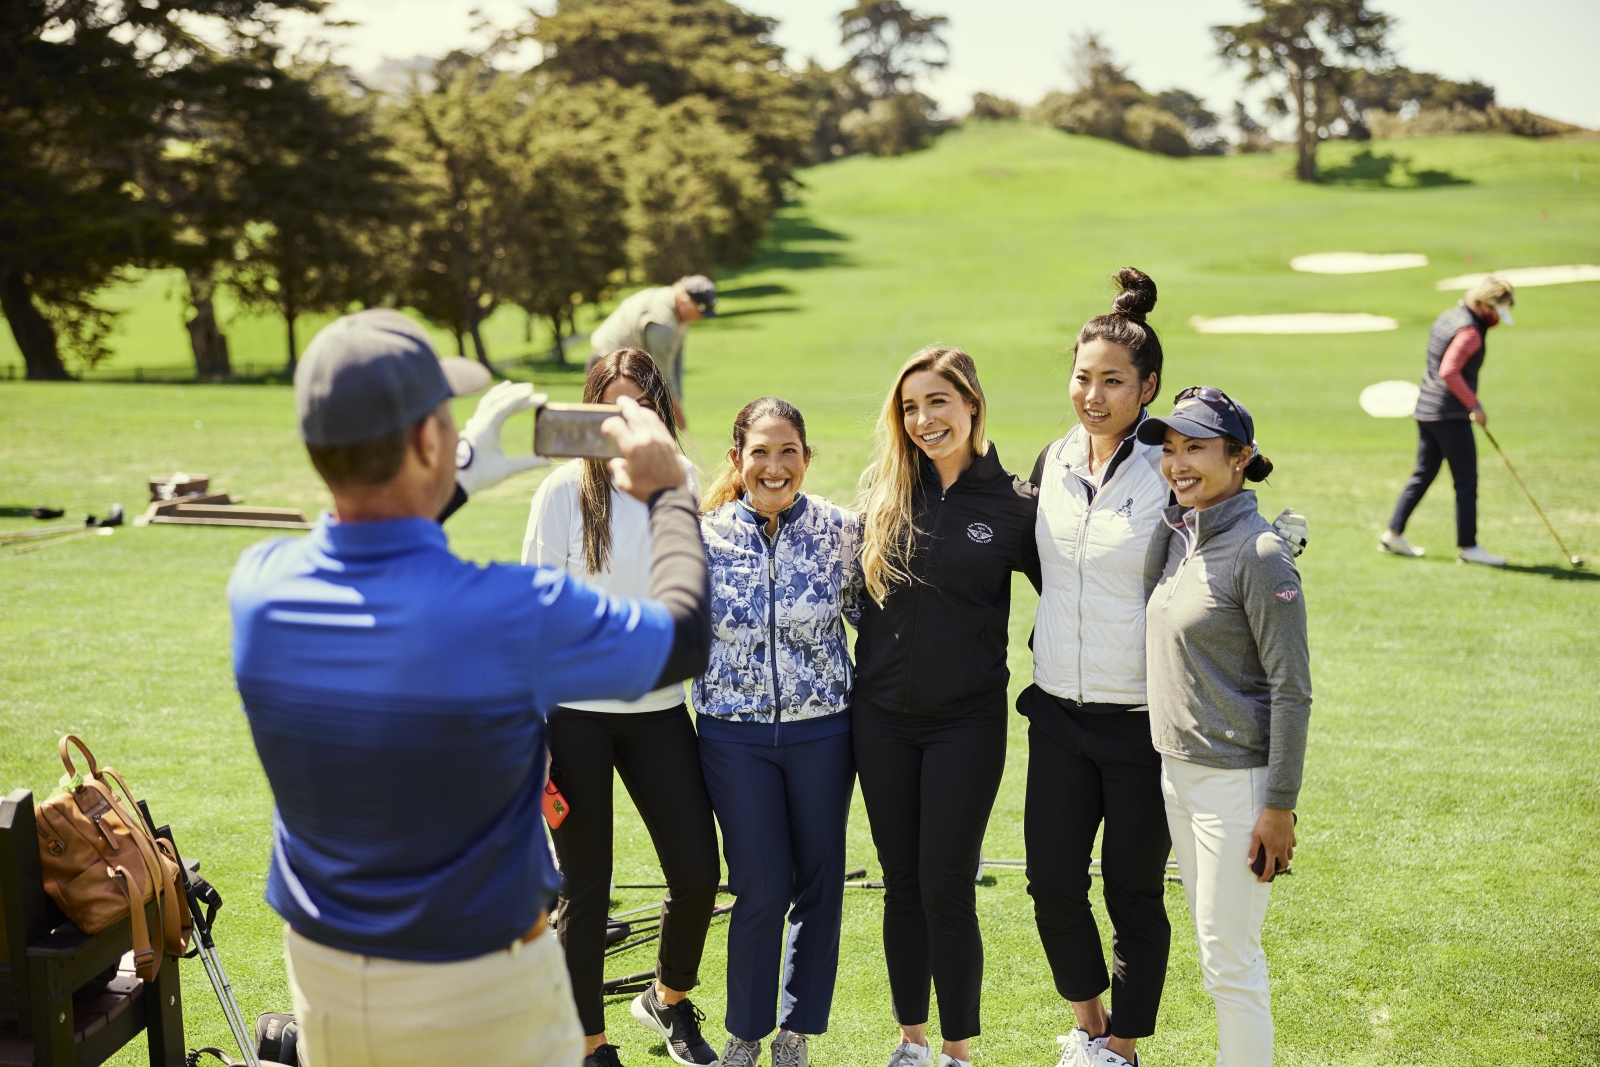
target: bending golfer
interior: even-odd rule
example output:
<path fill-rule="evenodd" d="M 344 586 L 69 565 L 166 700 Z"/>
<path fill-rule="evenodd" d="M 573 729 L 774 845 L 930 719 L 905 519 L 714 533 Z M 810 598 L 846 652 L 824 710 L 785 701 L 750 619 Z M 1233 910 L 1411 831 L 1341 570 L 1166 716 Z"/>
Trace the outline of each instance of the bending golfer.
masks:
<path fill-rule="evenodd" d="M 1063 1038 L 1059 1067 L 1120 1067 L 1137 1062 L 1136 1041 L 1154 1033 L 1167 968 L 1170 930 L 1165 908 L 1165 869 L 1170 840 L 1160 778 L 1161 758 L 1152 744 L 1145 669 L 1145 555 L 1170 497 L 1160 470 L 1161 446 L 1139 442 L 1134 435 L 1160 385 L 1164 350 L 1146 317 L 1157 302 L 1155 282 L 1130 266 L 1114 275 L 1121 288 L 1110 313 L 1090 319 L 1077 333 L 1069 395 L 1080 425 L 1042 451 L 1030 479 L 1039 490 L 1037 537 L 1043 584 L 1033 635 L 1034 683 L 1020 694 L 1016 708 L 1030 720 L 1025 820 L 1029 893 L 1057 990 L 1071 1004 L 1078 1026 Z M 1090 899 L 1092 849 L 1101 828 L 1101 869 L 1105 906 L 1114 931 L 1110 976 Z M 1296 553 L 1305 542 L 1304 520 L 1286 511 L 1277 523 Z M 1110 987 L 1115 1013 L 1107 1012 L 1101 996 Z"/>
<path fill-rule="evenodd" d="M 1487 427 L 1487 415 L 1477 395 L 1478 376 L 1486 355 L 1486 333 L 1498 323 L 1512 324 L 1513 286 L 1501 279 L 1490 275 L 1473 286 L 1458 305 L 1439 315 L 1432 327 L 1428 343 L 1427 362 L 1415 415 L 1420 434 L 1415 469 L 1401 493 L 1388 528 L 1380 537 L 1379 549 L 1393 554 L 1419 558 L 1425 551 L 1410 544 L 1403 535 L 1410 517 L 1445 462 L 1450 466 L 1455 495 L 1458 561 L 1504 567 L 1506 558 L 1492 554 L 1477 544 L 1476 498 L 1477 472 L 1473 423 Z"/>
<path fill-rule="evenodd" d="M 881 410 L 874 458 L 862 480 L 862 565 L 868 598 L 857 633 L 853 736 L 859 780 L 885 882 L 883 937 L 892 1006 L 902 1039 L 888 1067 L 945 1067 L 970 1063 L 969 1039 L 979 1034 L 983 957 L 974 883 L 982 842 L 1004 768 L 1007 732 L 1008 626 L 1013 571 L 1039 585 L 1034 488 L 1005 470 L 985 433 L 986 403 L 972 358 L 954 347 L 935 345 L 919 351 L 901 368 Z M 931 981 L 937 991 L 943 1047 L 935 1060 L 926 1036 Z"/>
<path fill-rule="evenodd" d="M 1291 552 L 1258 511 L 1256 497 L 1243 483 L 1265 480 L 1273 468 L 1254 442 L 1252 417 L 1242 406 L 1211 386 L 1181 390 L 1172 416 L 1141 422 L 1137 440 L 1162 447 L 1161 469 L 1178 502 L 1166 509 L 1147 557 L 1147 653 L 1151 732 L 1161 759 L 1161 782 L 1171 836 L 1198 944 L 1205 988 L 1215 1002 L 1220 1067 L 1271 1067 L 1273 1030 L 1267 966 L 1260 938 L 1274 876 L 1288 869 L 1295 845 L 1294 812 L 1300 789 L 1311 698 L 1305 599 Z"/>
<path fill-rule="evenodd" d="M 811 456 L 802 415 L 792 404 L 772 396 L 746 404 L 735 419 L 728 464 L 703 503 L 702 528 L 712 575 L 713 643 L 707 673 L 694 683 L 702 765 L 722 832 L 731 888 L 737 898 L 728 933 L 726 1028 L 729 1032 L 720 1067 L 756 1067 L 764 1037 L 779 1028 L 771 1047 L 771 1067 L 808 1067 L 808 1036 L 826 1032 L 837 971 L 841 926 L 846 827 L 854 781 L 850 718 L 852 670 L 844 621 L 860 615 L 859 518 L 827 501 L 801 492 Z"/>
<path fill-rule="evenodd" d="M 647 827 L 669 887 L 662 909 L 654 987 L 635 999 L 633 1015 L 666 1040 L 668 1052 L 679 1064 L 713 1063 L 717 1054 L 699 1035 L 699 1013 L 686 995 L 696 984 L 720 874 L 712 809 L 703 780 L 695 730 L 685 704 L 683 686 L 675 680 L 634 700 L 565 701 L 549 713 L 550 777 L 569 803 L 569 814 L 550 831 L 561 866 L 563 887 L 555 915 L 585 1035 L 586 1067 L 620 1067 L 617 1048 L 607 1040 L 602 989 L 613 866 L 613 778 L 620 777 Z M 540 486 L 533 499 L 521 561 L 564 572 L 616 597 L 648 597 L 652 581 L 653 523 L 649 507 L 617 486 L 604 459 L 579 459 L 557 469 Z M 585 403 L 617 403 L 624 397 L 669 420 L 673 401 L 667 384 L 648 352 L 629 347 L 610 353 L 591 365 L 582 395 Z M 692 493 L 699 489 L 693 465 L 677 456 Z"/>
<path fill-rule="evenodd" d="M 638 348 L 649 352 L 671 386 L 676 425 L 684 429 L 687 424 L 682 405 L 685 342 L 690 324 L 701 319 L 716 316 L 717 295 L 714 283 L 702 274 L 683 277 L 671 286 L 647 288 L 628 297 L 592 332 L 590 365 L 614 350 L 625 348 Z"/>
<path fill-rule="evenodd" d="M 287 922 L 286 957 L 304 1055 L 316 1067 L 489 1063 L 578 1067 L 582 1036 L 558 947 L 544 932 L 558 882 L 540 831 L 546 712 L 563 701 L 588 697 L 631 698 L 702 672 L 709 640 L 705 566 L 693 504 L 670 436 L 655 417 L 624 398 L 622 419 L 607 423 L 626 457 L 613 462 L 617 484 L 650 506 L 653 544 L 651 600 L 609 597 L 555 570 L 467 563 L 453 556 L 435 519 L 456 489 L 457 435 L 448 399 L 488 383 L 467 361 L 439 361 L 419 327 L 395 311 L 372 310 L 341 318 L 317 334 L 296 374 L 301 435 L 335 502 L 308 537 L 271 539 L 245 551 L 231 580 L 235 677 L 277 806 L 266 899 Z"/>

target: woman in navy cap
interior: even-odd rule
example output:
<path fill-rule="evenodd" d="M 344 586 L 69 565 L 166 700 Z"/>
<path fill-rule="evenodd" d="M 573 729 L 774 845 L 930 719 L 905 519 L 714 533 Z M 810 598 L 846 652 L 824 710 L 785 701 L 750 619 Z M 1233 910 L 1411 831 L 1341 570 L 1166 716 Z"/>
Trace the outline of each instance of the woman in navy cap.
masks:
<path fill-rule="evenodd" d="M 1179 391 L 1172 415 L 1140 423 L 1137 440 L 1162 446 L 1161 471 L 1178 502 L 1166 509 L 1146 559 L 1146 656 L 1151 735 L 1162 764 L 1161 780 L 1169 828 L 1197 938 L 1205 988 L 1215 1002 L 1220 1067 L 1268 1067 L 1272 1060 L 1273 1031 L 1267 970 L 1260 935 L 1274 876 L 1289 869 L 1311 700 L 1305 601 L 1291 551 L 1258 511 L 1256 496 L 1244 483 L 1264 480 L 1273 469 L 1255 441 L 1249 411 L 1218 389 L 1201 385 Z"/>

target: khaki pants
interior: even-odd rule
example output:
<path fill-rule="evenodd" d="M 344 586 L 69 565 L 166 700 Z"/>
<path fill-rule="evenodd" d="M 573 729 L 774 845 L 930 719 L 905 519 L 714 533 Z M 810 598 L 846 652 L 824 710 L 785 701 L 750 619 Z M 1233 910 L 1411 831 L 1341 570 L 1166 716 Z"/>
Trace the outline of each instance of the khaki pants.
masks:
<path fill-rule="evenodd" d="M 311 1067 L 576 1067 L 583 1059 L 583 1038 L 564 961 L 556 937 L 547 933 L 530 942 L 466 960 L 442 963 L 417 962 L 362 956 L 315 943 L 285 927 L 285 953 L 295 1015 L 301 1029 L 300 1056 Z"/>

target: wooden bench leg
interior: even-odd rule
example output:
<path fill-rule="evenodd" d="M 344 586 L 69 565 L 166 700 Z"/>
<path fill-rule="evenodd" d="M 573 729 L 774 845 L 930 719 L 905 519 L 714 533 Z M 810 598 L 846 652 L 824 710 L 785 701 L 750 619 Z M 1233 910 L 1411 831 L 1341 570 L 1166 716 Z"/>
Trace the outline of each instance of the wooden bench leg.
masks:
<path fill-rule="evenodd" d="M 51 960 L 33 968 L 34 983 L 31 988 L 31 1007 L 36 1067 L 75 1067 L 74 1018 L 71 984 L 67 977 L 67 961 Z"/>
<path fill-rule="evenodd" d="M 179 958 L 167 954 L 154 983 L 147 983 L 145 993 L 148 1032 L 149 1060 L 151 1067 L 184 1067 L 187 1052 L 184 1032 Z"/>

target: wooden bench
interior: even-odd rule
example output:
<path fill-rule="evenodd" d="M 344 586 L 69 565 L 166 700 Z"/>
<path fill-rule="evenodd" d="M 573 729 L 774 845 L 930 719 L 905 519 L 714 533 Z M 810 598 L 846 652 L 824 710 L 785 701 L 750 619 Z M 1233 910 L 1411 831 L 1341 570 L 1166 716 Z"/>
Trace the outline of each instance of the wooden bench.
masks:
<path fill-rule="evenodd" d="M 66 919 L 44 891 L 32 792 L 19 789 L 0 800 L 0 985 L 0 1067 L 98 1067 L 144 1030 L 152 1067 L 183 1067 L 186 1053 L 178 959 L 168 954 L 154 983 L 144 983 L 131 970 L 120 970 L 124 955 L 131 951 L 130 923 L 126 919 L 94 935 L 86 935 Z M 150 930 L 162 929 L 154 902 L 146 906 Z"/>

